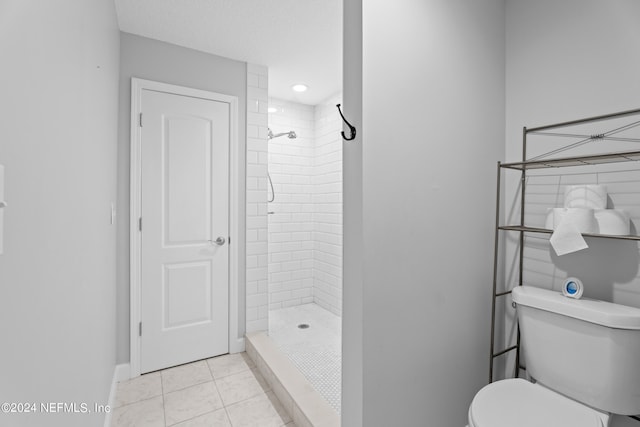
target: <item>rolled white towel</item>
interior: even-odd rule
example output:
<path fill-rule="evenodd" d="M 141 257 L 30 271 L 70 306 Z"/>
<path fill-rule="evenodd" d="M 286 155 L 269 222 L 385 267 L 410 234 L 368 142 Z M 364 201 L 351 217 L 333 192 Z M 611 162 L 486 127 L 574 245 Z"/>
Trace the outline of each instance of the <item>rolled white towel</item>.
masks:
<path fill-rule="evenodd" d="M 557 229 L 563 222 L 573 224 L 580 233 L 598 233 L 598 225 L 594 213 L 594 209 L 580 208 L 553 208 L 553 230 Z"/>
<path fill-rule="evenodd" d="M 554 208 L 547 208 L 547 211 L 545 223 L 545 228 L 549 230 L 553 230 L 554 228 L 554 217 L 555 213 L 554 212 Z"/>
<path fill-rule="evenodd" d="M 565 187 L 564 208 L 581 208 L 602 209 L 606 209 L 607 203 L 607 193 L 606 186 L 602 185 L 571 185 Z"/>
<path fill-rule="evenodd" d="M 630 220 L 628 215 L 625 211 L 613 209 L 604 209 L 602 210 L 595 210 L 594 213 L 598 226 L 599 233 L 605 235 L 630 235 Z"/>

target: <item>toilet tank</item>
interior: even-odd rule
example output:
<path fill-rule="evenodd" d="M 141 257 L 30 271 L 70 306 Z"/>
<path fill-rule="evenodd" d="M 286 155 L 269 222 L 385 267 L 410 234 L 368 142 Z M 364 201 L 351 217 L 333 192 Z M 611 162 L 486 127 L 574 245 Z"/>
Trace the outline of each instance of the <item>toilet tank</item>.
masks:
<path fill-rule="evenodd" d="M 626 415 L 640 414 L 640 309 L 596 300 L 566 298 L 559 292 L 526 286 L 518 286 L 512 290 L 512 299 L 516 304 L 527 371 L 537 382 L 551 389 L 585 404 L 607 412 Z"/>

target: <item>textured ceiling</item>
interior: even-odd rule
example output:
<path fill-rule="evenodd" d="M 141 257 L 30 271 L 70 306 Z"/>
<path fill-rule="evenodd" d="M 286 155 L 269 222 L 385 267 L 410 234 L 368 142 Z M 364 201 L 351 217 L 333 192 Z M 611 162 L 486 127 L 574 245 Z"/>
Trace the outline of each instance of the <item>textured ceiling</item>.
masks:
<path fill-rule="evenodd" d="M 115 0 L 120 30 L 238 60 L 269 66 L 269 95 L 276 97 L 314 105 L 341 90 L 342 70 L 342 0 Z M 310 88 L 306 93 L 298 94 L 291 90 L 292 85 L 301 82 L 307 84 Z"/>

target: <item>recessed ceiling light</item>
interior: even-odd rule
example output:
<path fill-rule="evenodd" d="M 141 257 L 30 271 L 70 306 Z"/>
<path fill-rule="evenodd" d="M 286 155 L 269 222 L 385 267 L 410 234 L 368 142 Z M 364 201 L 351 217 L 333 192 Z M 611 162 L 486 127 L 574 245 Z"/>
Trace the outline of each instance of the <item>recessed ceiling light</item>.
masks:
<path fill-rule="evenodd" d="M 268 113 L 274 113 L 278 112 L 278 108 L 274 107 L 268 107 Z"/>
<path fill-rule="evenodd" d="M 305 92 L 307 89 L 308 91 L 308 86 L 304 84 L 297 84 L 292 86 L 292 89 L 297 92 Z"/>

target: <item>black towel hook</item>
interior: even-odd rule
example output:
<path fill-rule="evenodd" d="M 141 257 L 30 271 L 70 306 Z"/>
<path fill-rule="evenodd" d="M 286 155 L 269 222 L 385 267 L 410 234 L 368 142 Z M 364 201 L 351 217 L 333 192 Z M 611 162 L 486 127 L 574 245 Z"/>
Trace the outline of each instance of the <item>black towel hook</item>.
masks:
<path fill-rule="evenodd" d="M 350 138 L 347 138 L 344 132 L 345 131 L 341 131 L 341 134 L 344 140 L 350 141 L 356 138 L 356 128 L 349 123 L 344 116 L 340 108 L 342 104 L 338 104 L 336 105 L 343 120 L 349 127 L 350 129 Z"/>

